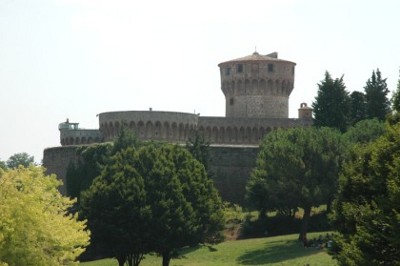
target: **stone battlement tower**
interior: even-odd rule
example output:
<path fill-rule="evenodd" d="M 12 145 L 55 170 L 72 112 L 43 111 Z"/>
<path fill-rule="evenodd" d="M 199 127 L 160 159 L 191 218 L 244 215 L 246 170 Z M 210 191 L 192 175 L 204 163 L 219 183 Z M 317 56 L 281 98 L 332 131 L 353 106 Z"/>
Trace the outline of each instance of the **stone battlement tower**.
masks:
<path fill-rule="evenodd" d="M 220 63 L 221 87 L 226 99 L 226 117 L 257 118 L 288 118 L 289 106 L 288 108 L 289 96 L 293 89 L 294 85 L 295 63 L 289 61 L 278 59 L 278 55 L 276 52 L 266 55 L 261 55 L 255 51 L 252 55 Z"/>

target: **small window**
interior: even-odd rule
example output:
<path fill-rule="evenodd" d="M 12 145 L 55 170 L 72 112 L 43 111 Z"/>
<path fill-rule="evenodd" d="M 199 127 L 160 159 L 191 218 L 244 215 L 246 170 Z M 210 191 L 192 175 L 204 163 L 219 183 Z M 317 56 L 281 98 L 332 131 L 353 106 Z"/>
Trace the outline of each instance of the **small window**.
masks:
<path fill-rule="evenodd" d="M 274 64 L 268 64 L 268 72 L 274 72 Z"/>
<path fill-rule="evenodd" d="M 230 105 L 233 105 L 234 103 L 234 98 L 230 98 Z"/>
<path fill-rule="evenodd" d="M 226 76 L 230 75 L 230 72 L 231 68 L 225 68 L 225 75 L 228 75 Z"/>
<path fill-rule="evenodd" d="M 237 73 L 242 73 L 243 71 L 243 64 L 238 64 L 237 67 Z"/>

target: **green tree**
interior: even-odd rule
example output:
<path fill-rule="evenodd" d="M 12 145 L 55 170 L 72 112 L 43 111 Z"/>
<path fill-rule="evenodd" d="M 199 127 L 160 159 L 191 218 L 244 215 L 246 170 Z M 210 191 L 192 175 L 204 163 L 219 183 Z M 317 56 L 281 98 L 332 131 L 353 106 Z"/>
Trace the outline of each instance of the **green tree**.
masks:
<path fill-rule="evenodd" d="M 318 85 L 318 93 L 316 98 L 312 105 L 314 112 L 314 125 L 318 127 L 327 127 L 336 128 L 343 132 L 345 131 L 348 125 L 348 120 L 350 104 L 349 95 L 347 91 L 343 80 L 343 76 L 339 79 L 334 80 L 328 72 L 325 72 L 325 78 Z"/>
<path fill-rule="evenodd" d="M 7 167 L 6 162 L 5 162 L 1 160 L 0 161 L 0 169 L 1 169 L 5 170 Z"/>
<path fill-rule="evenodd" d="M 77 148 L 76 152 L 80 160 L 76 163 L 70 163 L 68 166 L 66 176 L 66 181 L 67 195 L 78 199 L 78 203 L 80 200 L 80 193 L 85 190 L 89 188 L 93 181 L 95 177 L 99 176 L 101 172 L 103 165 L 105 165 L 108 159 L 111 152 L 112 146 L 108 143 L 103 144 L 97 144 L 88 146 L 84 146 Z"/>
<path fill-rule="evenodd" d="M 207 172 L 210 158 L 209 153 L 209 143 L 205 141 L 204 137 L 199 133 L 196 130 L 194 137 L 190 138 L 186 145 L 187 148 L 192 155 L 203 164 L 206 170 Z"/>
<path fill-rule="evenodd" d="M 364 88 L 365 92 L 366 104 L 366 108 L 367 118 L 376 118 L 380 120 L 380 121 L 384 121 L 386 117 L 390 111 L 390 102 L 387 96 L 390 90 L 387 88 L 386 79 L 382 79 L 381 74 L 378 68 L 377 71 L 373 71 L 370 79 L 366 82 L 366 86 Z"/>
<path fill-rule="evenodd" d="M 8 168 L 17 168 L 21 165 L 25 167 L 27 167 L 32 164 L 34 164 L 34 157 L 24 152 L 22 153 L 17 153 L 13 155 L 8 159 L 6 163 Z"/>
<path fill-rule="evenodd" d="M 160 145 L 150 145 L 140 148 L 138 152 L 138 162 L 135 167 L 144 178 L 148 200 L 153 215 L 150 222 L 152 229 L 152 249 L 163 256 L 163 266 L 168 265 L 174 250 L 184 246 L 208 242 L 217 242 L 222 240 L 220 233 L 224 225 L 222 202 L 216 189 L 206 173 L 204 166 L 183 147 L 166 144 Z"/>
<path fill-rule="evenodd" d="M 350 106 L 349 121 L 350 125 L 353 125 L 362 120 L 366 119 L 366 109 L 365 94 L 362 92 L 357 91 L 353 91 L 350 95 Z"/>
<path fill-rule="evenodd" d="M 44 176 L 44 168 L 31 166 L 27 168 L 20 167 L 14 169 L 0 170 L 0 263 L 6 263 L 11 266 L 26 265 L 66 265 L 79 264 L 75 261 L 89 243 L 89 233 L 86 229 L 85 221 L 78 221 L 77 215 L 73 215 L 68 212 L 74 201 L 60 194 L 58 187 L 61 183 L 54 175 Z"/>
<path fill-rule="evenodd" d="M 247 199 L 262 213 L 269 210 L 293 209 L 299 207 L 304 208 L 304 213 L 301 230 L 299 236 L 299 240 L 303 240 L 307 235 L 308 220 L 310 216 L 312 207 L 330 203 L 337 188 L 338 175 L 344 153 L 344 146 L 340 133 L 335 130 L 327 128 L 311 128 L 296 128 L 284 130 L 279 130 L 272 132 L 265 137 L 261 145 L 256 167 L 252 172 L 246 188 L 247 192 Z"/>
<path fill-rule="evenodd" d="M 347 132 L 343 135 L 345 139 L 351 143 L 356 144 L 366 144 L 376 139 L 384 134 L 386 129 L 384 122 L 380 121 L 376 118 L 372 119 L 367 119 L 360 121 L 353 126 L 349 128 Z"/>
<path fill-rule="evenodd" d="M 112 145 L 109 143 L 99 144 L 88 146 L 82 146 L 77 149 L 77 154 L 80 158 L 77 163 L 71 163 L 68 166 L 66 175 L 67 183 L 67 194 L 72 197 L 77 197 L 79 202 L 81 192 L 89 188 L 95 177 L 99 176 L 103 167 L 107 162 L 110 156 L 128 147 L 139 147 L 140 142 L 133 133 L 130 132 L 125 122 L 121 122 L 122 126 L 115 140 Z"/>
<path fill-rule="evenodd" d="M 399 77 L 397 85 L 397 89 L 396 90 L 393 94 L 391 100 L 393 112 L 394 110 L 396 113 L 400 113 L 400 77 Z"/>
<path fill-rule="evenodd" d="M 339 233 L 336 240 L 338 246 L 336 257 L 340 265 L 400 265 L 400 243 L 399 239 L 400 225 L 400 124 L 387 127 L 385 135 L 366 145 L 357 145 L 352 148 L 351 159 L 344 166 L 340 179 L 338 196 L 334 203 L 332 221 Z"/>
<path fill-rule="evenodd" d="M 121 124 L 122 125 L 119 132 L 117 137 L 113 143 L 113 147 L 111 153 L 112 154 L 114 154 L 127 148 L 130 147 L 136 148 L 140 146 L 141 144 L 137 137 L 130 131 L 126 121 L 122 121 Z"/>
<path fill-rule="evenodd" d="M 84 216 L 88 219 L 94 240 L 106 253 L 105 255 L 116 258 L 121 266 L 127 261 L 129 266 L 138 265 L 142 259 L 144 254 L 149 252 L 148 245 L 151 228 L 149 224 L 151 216 L 151 211 L 146 202 L 146 194 L 143 177 L 138 173 L 134 167 L 136 156 L 135 152 L 132 148 L 128 148 L 112 156 L 99 177 L 96 178 L 90 188 L 82 193 L 81 206 Z"/>
<path fill-rule="evenodd" d="M 151 250 L 161 254 L 163 258 L 163 265 L 168 265 L 174 250 L 184 246 L 207 242 L 216 242 L 221 240 L 221 234 L 224 224 L 221 199 L 211 180 L 207 175 L 204 166 L 190 154 L 188 150 L 183 147 L 160 143 L 148 143 L 135 148 L 130 145 L 122 145 L 120 150 L 110 157 L 100 176 L 96 178 L 92 185 L 87 191 L 82 193 L 81 203 L 93 234 L 94 241 L 103 243 L 111 253 L 105 255 L 116 257 L 121 265 L 127 260 L 130 265 L 137 265 L 145 253 Z M 128 143 L 119 138 L 126 138 L 122 134 L 115 142 Z"/>

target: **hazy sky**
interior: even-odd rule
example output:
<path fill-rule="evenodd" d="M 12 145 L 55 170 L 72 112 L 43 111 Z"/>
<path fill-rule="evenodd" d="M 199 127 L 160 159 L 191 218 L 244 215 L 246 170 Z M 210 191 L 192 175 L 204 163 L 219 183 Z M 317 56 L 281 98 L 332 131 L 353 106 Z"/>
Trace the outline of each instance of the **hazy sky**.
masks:
<path fill-rule="evenodd" d="M 290 97 L 290 117 L 297 117 L 297 110 L 301 102 L 312 103 L 317 93 L 317 84 L 323 79 L 326 69 L 335 78 L 343 75 L 348 91 L 362 90 L 374 69 L 379 68 L 387 80 L 389 89 L 394 92 L 399 77 L 400 57 L 400 1 L 396 0 L 296 0 L 274 0 L 248 1 L 224 0 L 207 1 L 149 0 L 144 1 L 125 0 L 0 0 L 0 160 L 6 160 L 15 153 L 26 152 L 34 156 L 37 163 L 42 160 L 44 148 L 59 146 L 58 124 L 68 118 L 73 122 L 79 122 L 82 128 L 99 128 L 97 114 L 102 112 L 124 110 L 158 110 L 200 113 L 209 116 L 225 116 L 225 99 L 220 87 L 218 63 L 252 54 L 256 48 L 261 55 L 276 51 L 281 59 L 296 62 L 295 88 Z"/>

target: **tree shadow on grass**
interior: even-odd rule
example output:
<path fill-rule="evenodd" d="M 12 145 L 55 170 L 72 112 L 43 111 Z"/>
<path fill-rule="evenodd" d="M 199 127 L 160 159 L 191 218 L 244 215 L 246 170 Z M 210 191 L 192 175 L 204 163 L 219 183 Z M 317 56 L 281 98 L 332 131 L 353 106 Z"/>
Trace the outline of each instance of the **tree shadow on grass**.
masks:
<path fill-rule="evenodd" d="M 185 247 L 178 249 L 173 253 L 173 257 L 174 259 L 178 259 L 187 258 L 186 255 L 186 254 L 194 252 L 201 248 L 206 247 L 208 248 L 210 252 L 215 251 L 217 251 L 217 249 L 210 245 L 203 245 L 199 244 L 199 245 L 189 247 Z"/>
<path fill-rule="evenodd" d="M 256 265 L 272 263 L 276 263 L 306 256 L 312 255 L 323 251 L 312 248 L 304 248 L 296 239 L 291 241 L 287 241 L 266 242 L 262 248 L 255 250 L 249 251 L 241 256 L 237 259 L 238 264 L 247 265 Z M 275 243 L 277 242 L 282 242 L 280 243 Z"/>

